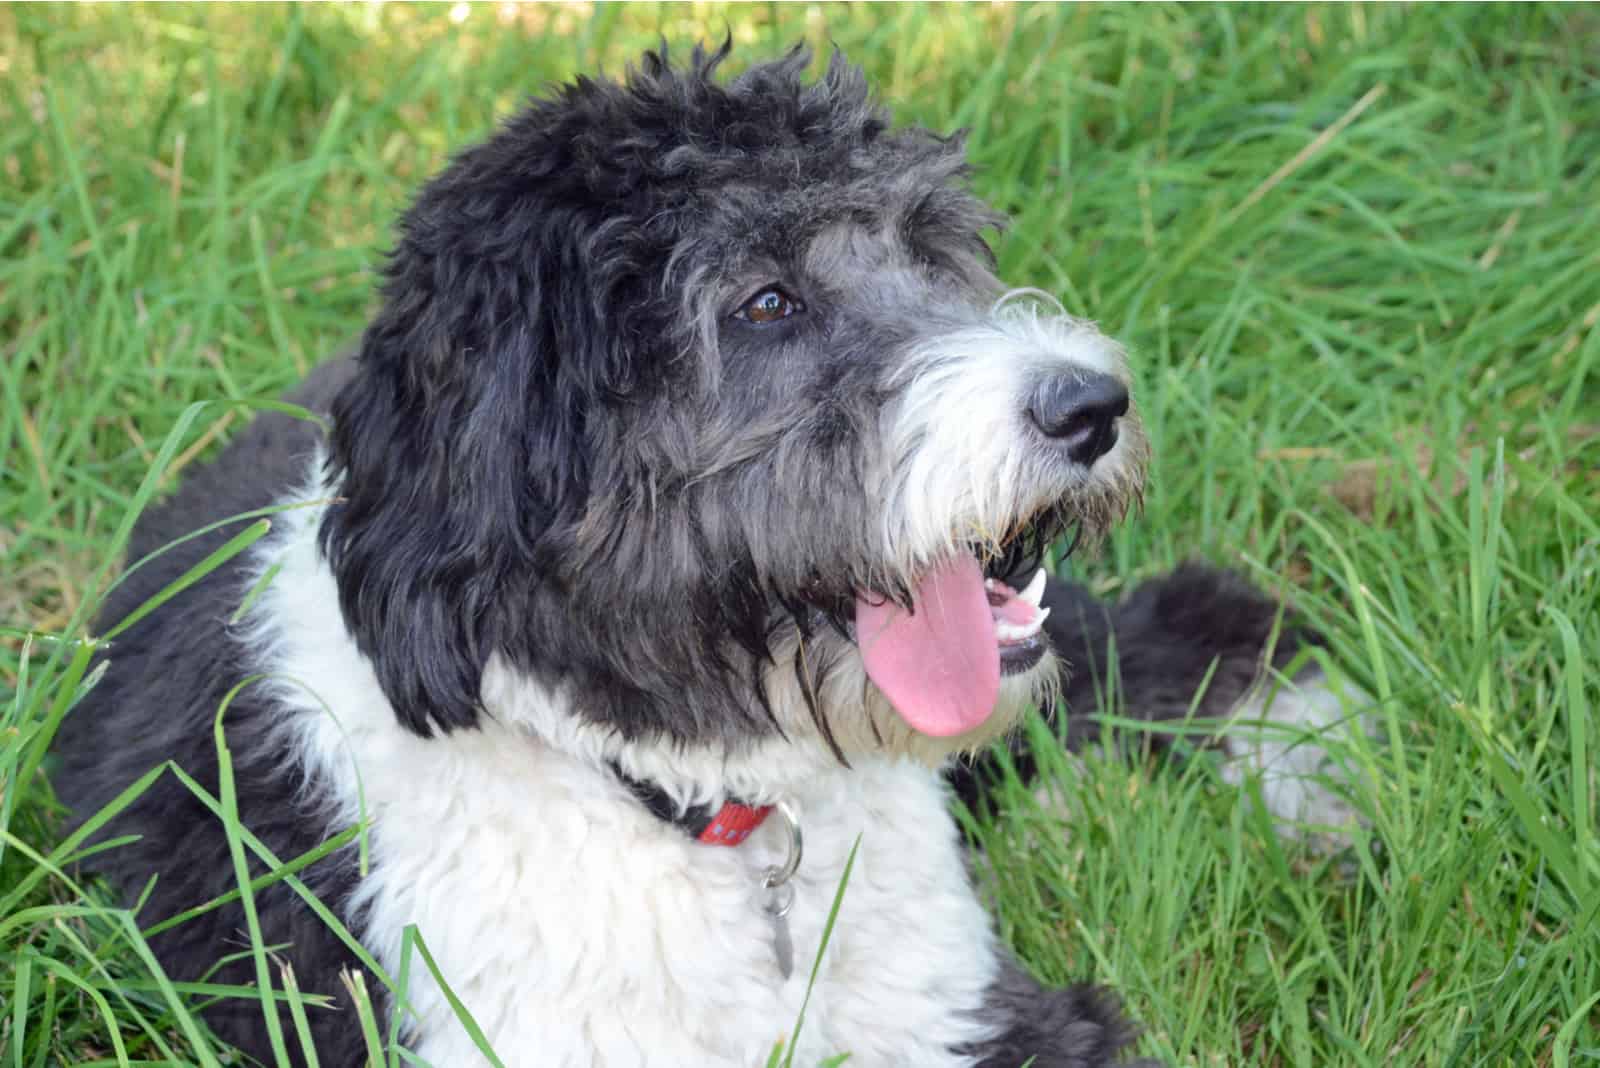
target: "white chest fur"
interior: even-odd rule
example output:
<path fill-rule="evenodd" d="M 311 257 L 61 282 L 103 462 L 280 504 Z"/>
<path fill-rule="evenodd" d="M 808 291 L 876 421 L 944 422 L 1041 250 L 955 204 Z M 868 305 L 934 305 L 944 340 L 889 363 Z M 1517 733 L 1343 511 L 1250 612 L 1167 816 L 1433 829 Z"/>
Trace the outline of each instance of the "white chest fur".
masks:
<path fill-rule="evenodd" d="M 774 819 L 737 849 L 697 844 L 648 813 L 589 753 L 571 751 L 538 727 L 562 717 L 558 698 L 500 672 L 485 696 L 496 719 L 481 729 L 423 740 L 402 730 L 341 623 L 334 584 L 310 537 L 314 515 L 302 515 L 262 556 L 282 568 L 254 611 L 255 638 L 269 649 L 291 748 L 337 800 L 336 822 L 353 822 L 357 813 L 356 769 L 372 821 L 370 874 L 360 885 L 347 918 L 389 973 L 398 974 L 404 928 L 416 924 L 446 979 L 507 1065 L 569 1066 L 696 1065 L 748 1068 L 765 1063 L 775 1043 L 791 1038 L 830 905 L 852 844 L 860 836 L 859 855 L 806 1012 L 795 1064 L 848 1052 L 850 1065 L 957 1065 L 965 1062 L 948 1051 L 989 1032 L 976 1012 L 997 964 L 989 922 L 970 887 L 963 852 L 936 773 L 908 761 L 858 761 L 852 769 L 808 767 L 787 792 L 805 831 L 805 852 L 789 922 L 795 948 L 795 973 L 785 982 L 775 962 L 772 926 L 757 904 L 759 873 L 784 855 L 783 830 Z M 408 997 L 415 1010 L 413 1049 L 439 1068 L 486 1063 L 436 986 L 414 959 Z"/>

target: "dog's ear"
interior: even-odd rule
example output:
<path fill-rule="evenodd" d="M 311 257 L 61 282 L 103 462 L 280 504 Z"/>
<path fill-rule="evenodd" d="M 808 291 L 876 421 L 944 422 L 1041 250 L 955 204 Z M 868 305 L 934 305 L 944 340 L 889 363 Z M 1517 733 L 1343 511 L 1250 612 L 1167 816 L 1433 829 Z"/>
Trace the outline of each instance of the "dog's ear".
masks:
<path fill-rule="evenodd" d="M 593 327 L 595 301 L 581 252 L 585 228 L 527 189 L 509 189 L 475 175 L 470 152 L 425 190 L 405 220 L 387 269 L 384 305 L 364 335 L 357 374 L 334 402 L 329 471 L 337 498 L 322 523 L 321 544 L 336 576 L 343 616 L 403 725 L 423 735 L 477 724 L 484 664 L 503 644 L 513 602 L 525 604 L 534 585 L 560 577 L 541 561 L 557 560 L 588 495 L 583 426 L 589 401 L 604 383 L 586 380 L 615 362 L 615 355 L 580 351 L 606 333 Z"/>

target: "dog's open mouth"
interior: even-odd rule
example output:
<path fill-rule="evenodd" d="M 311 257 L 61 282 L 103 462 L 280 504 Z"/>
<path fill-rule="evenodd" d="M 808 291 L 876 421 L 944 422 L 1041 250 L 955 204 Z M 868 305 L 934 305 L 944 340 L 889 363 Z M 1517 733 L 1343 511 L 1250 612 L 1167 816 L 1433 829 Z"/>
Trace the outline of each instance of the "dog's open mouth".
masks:
<path fill-rule="evenodd" d="M 1020 674 L 1034 668 L 1044 656 L 1048 643 L 1042 627 L 1050 609 L 1040 606 L 1046 580 L 1045 570 L 1041 567 L 1034 572 L 1029 582 L 1019 591 L 994 578 L 985 579 L 985 588 L 994 623 L 1002 676 Z"/>
<path fill-rule="evenodd" d="M 1044 571 L 1037 570 L 1021 591 L 985 573 L 976 556 L 961 556 L 932 569 L 913 587 L 909 607 L 884 598 L 857 596 L 855 608 L 855 636 L 867 674 L 901 716 L 914 730 L 943 738 L 968 733 L 982 725 L 995 710 L 1002 676 L 1022 674 L 1039 664 L 1049 645 L 1042 628 L 1049 610 L 1039 606 L 1045 585 Z"/>

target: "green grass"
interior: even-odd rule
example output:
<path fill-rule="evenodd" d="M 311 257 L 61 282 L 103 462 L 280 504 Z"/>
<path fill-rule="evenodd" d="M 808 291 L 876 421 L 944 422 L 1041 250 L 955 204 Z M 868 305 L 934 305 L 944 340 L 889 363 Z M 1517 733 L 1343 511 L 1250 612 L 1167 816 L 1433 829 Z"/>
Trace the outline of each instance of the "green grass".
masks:
<path fill-rule="evenodd" d="M 192 1009 L 212 989 L 173 987 L 143 950 L 139 920 L 65 873 L 43 744 L 85 680 L 88 625 L 134 511 L 249 414 L 362 328 L 387 227 L 415 184 L 529 92 L 578 70 L 615 69 L 649 42 L 733 33 L 743 62 L 801 37 L 861 62 L 902 119 L 972 128 L 979 189 L 1017 220 L 997 245 L 1006 278 L 1049 290 L 1129 343 L 1156 456 L 1143 511 L 1084 572 L 1110 595 L 1191 555 L 1238 565 L 1315 616 L 1351 675 L 1380 699 L 1380 737 L 1346 755 L 1370 830 L 1347 855 L 1323 859 L 1282 844 L 1204 759 L 1155 772 L 1110 756 L 1044 762 L 1051 809 L 1018 787 L 1004 817 L 974 824 L 1003 933 L 1044 978 L 1092 977 L 1116 986 L 1148 1028 L 1141 1049 L 1189 1065 L 1578 1065 L 1600 1063 L 1600 878 L 1594 753 L 1600 738 L 1600 223 L 1600 13 L 1593 7 L 679 7 L 474 9 L 458 24 L 447 10 L 347 5 L 307 9 L 0 8 L 0 852 L 0 1066 L 219 1061 Z"/>

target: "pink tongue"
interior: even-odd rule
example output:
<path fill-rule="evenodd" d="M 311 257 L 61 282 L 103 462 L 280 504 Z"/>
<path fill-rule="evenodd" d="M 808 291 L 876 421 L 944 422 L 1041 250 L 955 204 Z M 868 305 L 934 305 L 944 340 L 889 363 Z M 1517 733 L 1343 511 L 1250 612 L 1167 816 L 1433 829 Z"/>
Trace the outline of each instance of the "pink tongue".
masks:
<path fill-rule="evenodd" d="M 914 613 L 892 602 L 877 603 L 857 596 L 855 616 L 857 639 L 867 674 L 911 727 L 924 734 L 941 737 L 962 734 L 980 726 L 994 710 L 999 690 L 999 651 L 980 566 L 976 558 L 963 556 L 929 573 L 913 590 Z"/>

